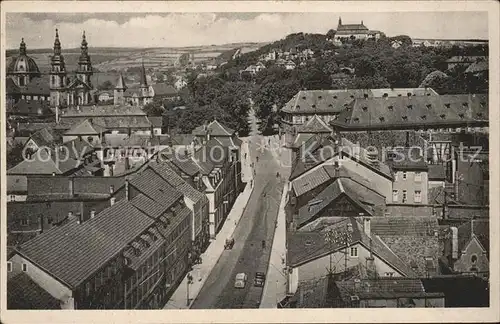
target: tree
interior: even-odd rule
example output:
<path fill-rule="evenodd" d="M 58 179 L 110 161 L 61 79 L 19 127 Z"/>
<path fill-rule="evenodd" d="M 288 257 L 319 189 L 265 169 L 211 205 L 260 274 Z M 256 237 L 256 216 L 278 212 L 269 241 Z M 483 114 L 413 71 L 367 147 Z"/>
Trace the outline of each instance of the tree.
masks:
<path fill-rule="evenodd" d="M 163 112 L 164 114 L 165 109 L 161 103 L 156 101 L 149 103 L 144 106 L 143 111 L 149 116 L 162 116 Z"/>
<path fill-rule="evenodd" d="M 332 29 L 330 29 L 327 33 L 327 35 L 326 33 L 327 38 L 331 39 L 335 39 L 334 38 L 336 34 L 336 30 Z"/>
<path fill-rule="evenodd" d="M 109 80 L 104 81 L 106 82 L 101 83 L 98 87 L 99 90 L 110 90 L 114 88 L 114 87 L 113 83 Z"/>
<path fill-rule="evenodd" d="M 439 93 L 445 92 L 447 87 L 449 76 L 444 73 L 438 70 L 437 70 L 428 74 L 424 79 L 419 86 L 421 88 L 431 88 Z"/>

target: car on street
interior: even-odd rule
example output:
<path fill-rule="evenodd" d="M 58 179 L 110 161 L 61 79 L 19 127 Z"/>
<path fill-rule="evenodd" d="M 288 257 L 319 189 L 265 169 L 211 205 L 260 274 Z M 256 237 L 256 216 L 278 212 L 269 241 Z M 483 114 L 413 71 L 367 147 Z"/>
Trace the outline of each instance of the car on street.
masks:
<path fill-rule="evenodd" d="M 259 287 L 263 287 L 265 282 L 266 275 L 262 272 L 256 272 L 254 280 L 254 286 Z"/>
<path fill-rule="evenodd" d="M 235 280 L 234 287 L 240 289 L 241 289 L 245 288 L 247 280 L 247 275 L 244 273 L 238 273 L 235 278 Z"/>

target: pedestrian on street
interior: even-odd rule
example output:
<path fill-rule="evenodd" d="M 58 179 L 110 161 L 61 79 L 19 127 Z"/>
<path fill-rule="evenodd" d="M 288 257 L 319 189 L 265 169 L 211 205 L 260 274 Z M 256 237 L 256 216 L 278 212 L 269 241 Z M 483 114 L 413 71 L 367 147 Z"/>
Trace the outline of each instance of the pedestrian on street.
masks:
<path fill-rule="evenodd" d="M 257 155 L 256 160 L 257 164 L 259 161 L 259 157 Z"/>
<path fill-rule="evenodd" d="M 246 152 L 244 156 L 244 157 L 246 161 L 247 155 L 247 154 Z"/>

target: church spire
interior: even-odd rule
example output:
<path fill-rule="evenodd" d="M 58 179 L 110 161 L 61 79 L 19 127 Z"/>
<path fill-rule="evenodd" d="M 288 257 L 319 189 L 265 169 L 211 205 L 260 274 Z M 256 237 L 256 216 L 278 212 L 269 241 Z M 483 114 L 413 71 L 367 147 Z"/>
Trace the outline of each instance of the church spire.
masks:
<path fill-rule="evenodd" d="M 120 90 L 126 90 L 126 85 L 122 74 L 121 72 L 119 78 L 115 87 L 115 89 Z"/>
<path fill-rule="evenodd" d="M 60 55 L 61 53 L 61 44 L 59 38 L 58 29 L 55 30 L 56 32 L 54 44 L 54 54 L 56 55 Z"/>
<path fill-rule="evenodd" d="M 26 45 L 24 41 L 24 38 L 22 38 L 20 45 L 20 55 L 26 55 Z"/>
<path fill-rule="evenodd" d="M 81 51 L 80 62 L 89 62 L 90 60 L 90 58 L 88 54 L 88 44 L 86 40 L 86 38 L 85 31 L 83 31 L 81 46 Z"/>
<path fill-rule="evenodd" d="M 342 25 L 342 21 L 340 16 L 339 15 L 338 26 L 341 26 Z"/>
<path fill-rule="evenodd" d="M 140 74 L 140 86 L 143 87 L 147 87 L 147 82 L 146 73 L 143 61 L 142 62 L 142 66 Z"/>

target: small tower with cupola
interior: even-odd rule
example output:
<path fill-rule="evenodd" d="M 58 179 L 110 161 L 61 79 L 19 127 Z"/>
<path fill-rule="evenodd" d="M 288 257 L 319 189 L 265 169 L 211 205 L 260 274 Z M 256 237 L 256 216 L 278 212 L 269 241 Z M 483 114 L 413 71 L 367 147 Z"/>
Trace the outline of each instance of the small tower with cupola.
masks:
<path fill-rule="evenodd" d="M 50 75 L 50 82 L 49 80 L 50 89 L 51 105 L 54 107 L 63 107 L 67 106 L 67 94 L 66 90 L 67 84 L 67 75 L 64 58 L 61 52 L 61 44 L 59 38 L 58 29 L 56 29 L 55 41 L 54 42 L 53 54 L 51 58 Z"/>

